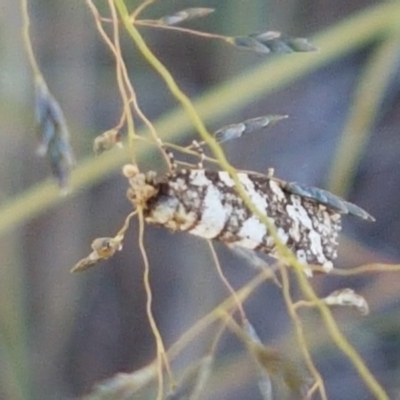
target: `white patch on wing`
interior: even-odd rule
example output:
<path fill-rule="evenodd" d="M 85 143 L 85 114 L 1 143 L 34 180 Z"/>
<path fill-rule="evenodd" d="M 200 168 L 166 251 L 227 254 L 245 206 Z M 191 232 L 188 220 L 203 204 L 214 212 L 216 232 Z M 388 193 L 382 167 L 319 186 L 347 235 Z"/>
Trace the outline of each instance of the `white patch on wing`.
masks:
<path fill-rule="evenodd" d="M 251 201 L 258 209 L 262 214 L 266 215 L 266 210 L 267 206 L 266 199 L 256 191 L 253 182 L 249 179 L 247 174 L 238 174 L 239 179 L 243 186 Z"/>
<path fill-rule="evenodd" d="M 212 185 L 212 182 L 207 178 L 205 174 L 205 170 L 191 170 L 190 173 L 190 183 L 196 186 L 207 186 Z"/>
<path fill-rule="evenodd" d="M 328 212 L 327 211 L 323 211 L 323 222 L 320 227 L 320 232 L 326 236 L 328 236 L 332 231 L 332 221 Z"/>
<path fill-rule="evenodd" d="M 211 239 L 216 237 L 221 232 L 224 227 L 225 223 L 230 216 L 231 208 L 226 207 L 222 204 L 223 194 L 214 185 L 210 184 L 207 189 L 207 191 L 203 201 L 203 208 L 200 221 L 198 223 L 194 228 L 189 231 L 190 233 L 204 238 Z"/>
<path fill-rule="evenodd" d="M 285 196 L 280 186 L 274 180 L 270 180 L 269 183 L 270 187 L 273 192 L 277 197 L 280 201 L 285 200 Z"/>
<path fill-rule="evenodd" d="M 285 244 L 288 242 L 289 236 L 285 231 L 284 229 L 280 227 L 277 231 L 277 234 L 282 243 Z"/>
<path fill-rule="evenodd" d="M 299 222 L 296 220 L 292 220 L 293 224 L 290 228 L 289 230 L 289 234 L 291 237 L 295 242 L 299 242 L 301 239 L 301 237 L 299 227 Z"/>
<path fill-rule="evenodd" d="M 303 206 L 302 205 L 300 199 L 300 197 L 296 195 L 291 195 L 292 205 L 287 205 L 286 208 L 288 215 L 293 219 L 291 220 L 297 221 L 304 226 L 310 230 L 313 231 L 314 229 L 312 225 L 312 222 L 307 212 Z"/>
<path fill-rule="evenodd" d="M 232 187 L 234 186 L 234 182 L 230 176 L 228 172 L 224 171 L 220 171 L 218 174 L 220 181 L 226 185 L 228 187 Z"/>
<path fill-rule="evenodd" d="M 253 216 L 244 221 L 238 233 L 238 235 L 241 239 L 233 243 L 236 245 L 248 248 L 253 249 L 263 242 L 263 239 L 267 233 L 267 227 L 254 216 Z"/>
<path fill-rule="evenodd" d="M 322 264 L 324 264 L 327 260 L 324 254 L 321 241 L 321 237 L 318 233 L 313 230 L 312 229 L 309 233 L 310 243 L 310 249 L 313 255 L 314 254 L 317 258 L 318 262 Z"/>

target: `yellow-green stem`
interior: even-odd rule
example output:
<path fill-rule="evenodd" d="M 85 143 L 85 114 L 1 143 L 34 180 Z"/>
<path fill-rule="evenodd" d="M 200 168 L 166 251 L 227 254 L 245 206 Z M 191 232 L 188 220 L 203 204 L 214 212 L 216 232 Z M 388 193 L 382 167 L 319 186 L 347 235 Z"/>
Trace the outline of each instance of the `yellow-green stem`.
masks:
<path fill-rule="evenodd" d="M 320 313 L 329 334 L 335 344 L 350 360 L 364 382 L 376 399 L 381 400 L 389 400 L 389 398 L 381 386 L 369 370 L 360 356 L 347 340 L 340 330 L 327 305 L 319 299 L 310 285 L 307 279 L 303 273 L 297 269 L 295 269 L 296 274 L 301 288 L 305 296 L 316 305 L 317 308 Z"/>
<path fill-rule="evenodd" d="M 298 78 L 305 75 L 337 58 L 366 44 L 392 29 L 398 22 L 398 16 L 400 12 L 400 2 L 383 2 L 356 15 L 352 15 L 347 19 L 318 35 L 311 41 L 323 49 L 320 53 L 307 57 L 297 56 L 295 63 L 291 57 L 285 58 L 278 57 L 264 64 L 259 65 L 237 77 L 220 85 L 199 97 L 195 104 L 204 120 L 213 121 L 234 113 L 239 109 L 263 96 L 288 84 Z M 12 228 L 65 201 L 67 198 L 59 196 L 59 192 L 51 180 L 45 180 L 6 202 L 0 208 L 0 235 Z M 129 154 L 125 151 L 116 151 L 104 154 L 100 157 L 89 157 L 85 160 L 81 161 L 72 174 L 71 188 L 72 192 L 70 196 L 75 195 L 82 189 L 86 190 L 107 177 L 116 169 L 129 160 Z M 157 120 L 155 124 L 158 131 L 163 132 L 164 138 L 170 141 L 182 138 L 183 134 L 189 131 L 191 123 L 180 110 L 176 109 Z M 140 145 L 137 153 L 144 157 L 150 151 L 155 150 L 148 147 L 144 148 Z M 139 136 L 145 135 L 145 131 L 138 131 Z M 275 79 L 264 79 L 271 76 Z"/>

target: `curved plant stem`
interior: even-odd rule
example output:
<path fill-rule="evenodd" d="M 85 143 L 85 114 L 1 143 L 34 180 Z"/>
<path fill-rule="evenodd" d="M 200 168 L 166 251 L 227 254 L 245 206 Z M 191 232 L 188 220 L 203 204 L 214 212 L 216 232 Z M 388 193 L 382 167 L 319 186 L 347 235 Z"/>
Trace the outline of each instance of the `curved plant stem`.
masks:
<path fill-rule="evenodd" d="M 35 56 L 33 49 L 29 31 L 30 27 L 30 20 L 28 6 L 28 0 L 21 0 L 21 11 L 23 22 L 22 34 L 26 53 L 35 78 L 38 79 L 41 75 L 40 69 Z"/>
<path fill-rule="evenodd" d="M 156 1 L 157 0 L 144 0 L 143 3 L 138 6 L 130 16 L 132 22 L 136 20 L 139 16 L 145 9 L 146 8 Z"/>
<path fill-rule="evenodd" d="M 194 104 L 196 108 L 205 121 L 211 122 L 233 113 L 239 109 L 275 90 L 282 88 L 291 82 L 336 59 L 370 42 L 391 29 L 398 23 L 397 18 L 400 12 L 400 2 L 385 2 L 364 11 L 338 24 L 312 39 L 323 51 L 319 54 L 310 54 L 306 57 L 299 55 L 294 63 L 291 57 L 287 58 L 278 57 L 254 68 L 233 79 L 229 80 L 200 96 Z M 50 180 L 42 182 L 4 203 L 0 208 L 0 234 L 65 201 L 65 197 L 61 197 L 55 187 Z M 129 160 L 129 156 L 126 151 L 115 151 L 104 154 L 99 158 L 91 157 L 80 162 L 72 173 L 71 188 L 71 195 L 75 195 L 80 189 L 87 189 L 108 177 L 113 171 Z M 172 141 L 180 138 L 190 130 L 191 123 L 182 110 L 175 109 L 159 119 L 155 125 L 157 131 L 162 132 L 165 139 Z M 141 147 L 137 153 L 145 157 L 151 149 Z M 138 135 L 143 136 L 146 131 L 137 131 Z M 265 77 L 274 77 L 266 80 Z"/>
<path fill-rule="evenodd" d="M 241 303 L 245 302 L 254 292 L 257 287 L 258 287 L 267 280 L 273 278 L 273 273 L 267 269 L 261 272 L 254 278 L 236 291 L 236 299 L 232 296 L 222 302 L 209 313 L 200 319 L 187 330 L 181 336 L 168 350 L 168 354 L 171 359 L 175 358 L 183 349 L 193 341 L 193 339 L 213 323 L 219 320 L 221 316 L 221 312 L 226 313 L 233 312 L 237 305 L 237 297 Z"/>
<path fill-rule="evenodd" d="M 211 252 L 217 272 L 220 277 L 220 278 L 231 294 L 232 298 L 236 301 L 236 306 L 240 314 L 242 321 L 246 320 L 247 319 L 243 306 L 238 297 L 235 291 L 229 282 L 224 274 L 212 241 L 208 240 L 207 241 L 207 242 Z"/>
<path fill-rule="evenodd" d="M 315 366 L 308 348 L 302 324 L 300 319 L 296 312 L 292 299 L 290 292 L 290 285 L 289 281 L 288 272 L 285 266 L 281 265 L 280 268 L 282 279 L 283 295 L 289 315 L 294 325 L 297 337 L 297 340 L 307 366 L 311 374 L 315 380 L 315 384 L 309 392 L 310 396 L 314 390 L 319 389 L 320 395 L 322 400 L 327 400 L 326 392 L 323 380 L 319 372 Z"/>
<path fill-rule="evenodd" d="M 126 119 L 128 134 L 128 140 L 130 153 L 132 158 L 132 162 L 135 162 L 134 151 L 135 125 L 130 105 L 134 100 L 135 96 L 131 87 L 127 73 L 125 63 L 122 54 L 120 43 L 119 26 L 116 12 L 113 1 L 109 0 L 108 2 L 112 17 L 113 35 L 114 44 L 111 48 L 114 52 L 116 63 L 117 77 L 118 85 L 123 103 L 124 114 Z M 128 97 L 129 87 L 131 93 Z M 92 4 L 94 8 L 93 2 Z"/>
<path fill-rule="evenodd" d="M 231 296 L 222 302 L 210 312 L 200 319 L 187 330 L 181 336 L 170 348 L 168 352 L 170 359 L 174 359 L 186 346 L 193 342 L 194 338 L 215 322 L 221 319 L 221 316 L 233 313 L 237 306 L 239 299 L 239 303 L 245 302 L 255 291 L 259 286 L 267 280 L 273 278 L 273 271 L 265 270 L 260 272 L 257 276 L 248 282 L 235 292 L 235 296 Z"/>
<path fill-rule="evenodd" d="M 147 296 L 146 310 L 151 329 L 155 338 L 157 350 L 157 363 L 158 387 L 157 400 L 163 400 L 163 363 L 165 367 L 172 386 L 176 385 L 175 384 L 167 355 L 164 346 L 163 341 L 152 311 L 152 294 L 150 282 L 150 267 L 144 242 L 144 223 L 143 210 L 139 209 L 138 211 L 139 219 L 139 245 L 144 263 L 144 272 L 143 281 Z"/>
<path fill-rule="evenodd" d="M 318 298 L 303 272 L 296 268 L 294 269 L 300 286 L 305 296 L 312 302 L 313 302 L 320 313 L 323 321 L 332 340 L 336 345 L 350 360 L 364 382 L 376 399 L 383 400 L 389 400 L 388 396 L 369 370 L 360 356 L 347 340 L 338 327 L 336 322 L 327 305 Z"/>
<path fill-rule="evenodd" d="M 129 14 L 125 4 L 124 0 L 114 0 L 121 17 L 123 23 L 126 29 L 141 52 L 143 56 L 162 78 L 174 97 L 179 101 L 189 117 L 198 133 L 214 154 L 221 168 L 228 172 L 235 184 L 235 189 L 240 196 L 247 208 L 263 223 L 267 226 L 269 234 L 274 240 L 278 254 L 291 265 L 296 266 L 301 269 L 302 267 L 290 249 L 284 245 L 278 235 L 276 228 L 269 218 L 259 210 L 251 200 L 240 181 L 236 170 L 228 161 L 221 147 L 214 138 L 207 130 L 198 112 L 189 98 L 183 93 L 170 73 L 149 48 L 137 29 L 131 24 Z"/>
<path fill-rule="evenodd" d="M 234 181 L 236 190 L 249 210 L 262 222 L 267 226 L 269 234 L 274 240 L 278 253 L 285 261 L 294 267 L 301 287 L 306 296 L 316 303 L 325 324 L 332 339 L 339 348 L 346 354 L 357 370 L 367 386 L 374 395 L 379 399 L 387 399 L 387 395 L 363 362 L 362 358 L 358 354 L 352 347 L 340 331 L 328 308 L 319 300 L 312 287 L 305 277 L 303 270 L 303 266 L 296 258 L 288 247 L 283 244 L 278 235 L 275 227 L 271 222 L 268 217 L 261 213 L 259 209 L 254 205 L 244 189 L 237 175 L 235 168 L 230 165 L 225 156 L 221 148 L 215 140 L 208 132 L 199 114 L 187 96 L 182 92 L 169 72 L 151 51 L 135 27 L 131 24 L 128 11 L 123 0 L 115 0 L 116 6 L 126 29 L 145 58 L 160 75 L 163 79 L 171 92 L 175 96 L 187 113 L 197 131 L 212 151 L 223 169 L 228 172 Z"/>

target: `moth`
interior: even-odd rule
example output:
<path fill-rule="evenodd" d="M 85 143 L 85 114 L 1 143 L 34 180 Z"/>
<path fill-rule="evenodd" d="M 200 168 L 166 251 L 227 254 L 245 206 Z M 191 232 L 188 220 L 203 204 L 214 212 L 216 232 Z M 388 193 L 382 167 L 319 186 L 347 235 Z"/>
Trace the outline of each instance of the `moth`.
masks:
<path fill-rule="evenodd" d="M 261 252 L 273 257 L 278 257 L 275 241 L 268 231 L 267 226 L 249 210 L 235 188 L 235 183 L 226 171 L 216 171 L 202 168 L 184 169 L 177 169 L 163 176 L 157 176 L 155 172 L 140 173 L 136 166 L 129 165 L 124 167 L 124 174 L 128 177 L 130 185 L 128 197 L 134 205 L 142 207 L 145 221 L 150 224 L 155 224 L 176 231 L 183 231 L 207 239 L 220 241 L 228 245 L 234 245 Z M 337 257 L 338 235 L 341 229 L 341 216 L 346 213 L 367 220 L 374 220 L 366 211 L 324 190 L 278 179 L 270 174 L 264 175 L 254 172 L 238 172 L 237 176 L 246 193 L 258 210 L 274 224 L 279 238 L 294 254 L 303 263 L 320 265 L 328 273 L 333 267 L 333 260 Z"/>

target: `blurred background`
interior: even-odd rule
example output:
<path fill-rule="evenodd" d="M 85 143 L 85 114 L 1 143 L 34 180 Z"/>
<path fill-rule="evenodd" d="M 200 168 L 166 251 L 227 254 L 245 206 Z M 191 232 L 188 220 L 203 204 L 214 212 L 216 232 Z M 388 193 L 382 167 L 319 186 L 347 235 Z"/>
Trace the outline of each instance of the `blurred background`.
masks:
<path fill-rule="evenodd" d="M 21 36 L 22 19 L 18 0 L 2 0 L 0 6 L 0 341 L 0 399 L 74 399 L 90 392 L 95 384 L 120 372 L 129 372 L 144 366 L 155 357 L 155 345 L 145 312 L 146 298 L 142 280 L 143 262 L 139 252 L 137 224 L 134 220 L 121 253 L 84 274 L 71 275 L 69 269 L 89 252 L 93 238 L 115 235 L 132 207 L 126 198 L 127 183 L 120 171 L 127 154 L 116 149 L 93 161 L 92 144 L 95 137 L 118 123 L 122 108 L 115 78 L 115 61 L 95 28 L 94 19 L 84 1 L 29 0 L 33 46 L 45 80 L 66 115 L 77 160 L 71 195 L 60 198 L 45 159 L 37 158 L 34 119 L 33 81 Z M 253 0 L 158 0 L 142 14 L 144 18 L 157 18 L 192 6 L 217 8 L 214 14 L 184 25 L 192 28 L 227 35 L 242 35 L 276 29 L 292 36 L 314 38 L 320 48 L 317 53 L 286 55 L 285 68 L 274 68 L 277 58 L 240 51 L 223 43 L 178 33 L 142 28 L 141 32 L 157 56 L 167 66 L 186 95 L 203 100 L 202 114 L 211 132 L 224 125 L 267 114 L 286 114 L 290 117 L 269 130 L 256 132 L 242 141 L 231 141 L 224 146 L 229 159 L 237 168 L 261 171 L 273 166 L 278 177 L 328 189 L 365 208 L 376 218 L 375 224 L 346 217 L 337 266 L 348 268 L 375 262 L 398 263 L 400 234 L 400 106 L 399 31 L 392 30 L 394 9 L 400 14 L 398 2 L 365 1 Z M 228 295 L 216 272 L 207 244 L 199 239 L 148 226 L 145 239 L 150 261 L 155 315 L 167 347 Z M 328 276 L 313 278 L 314 290 L 323 297 L 338 288 L 351 287 L 367 298 L 372 313 L 365 318 L 353 310 L 334 310 L 335 318 L 392 399 L 400 399 L 400 274 L 383 273 L 343 278 Z M 329 399 L 340 400 L 373 398 L 347 359 L 334 347 L 315 312 L 303 311 L 313 356 L 325 381 Z M 265 283 L 246 301 L 245 310 L 262 340 L 286 356 L 298 357 L 297 342 L 278 287 Z M 241 343 L 229 333 L 220 340 L 217 368 L 204 399 L 260 399 L 256 376 Z M 153 122 L 162 121 L 178 106 L 164 84 L 142 58 L 130 40 L 124 35 L 125 60 L 142 109 Z M 237 289 L 257 273 L 226 247 L 215 245 L 226 277 Z M 208 351 L 215 330 L 198 337 L 173 364 L 177 372 Z M 142 168 L 162 169 L 159 153 L 146 151 L 138 155 Z M 169 132 L 179 131 L 172 141 L 189 144 L 196 136 L 192 129 L 171 126 Z M 254 74 L 256 91 L 239 85 Z M 108 16 L 107 1 L 96 1 L 99 10 Z M 131 9 L 140 1 L 126 1 Z"/>

